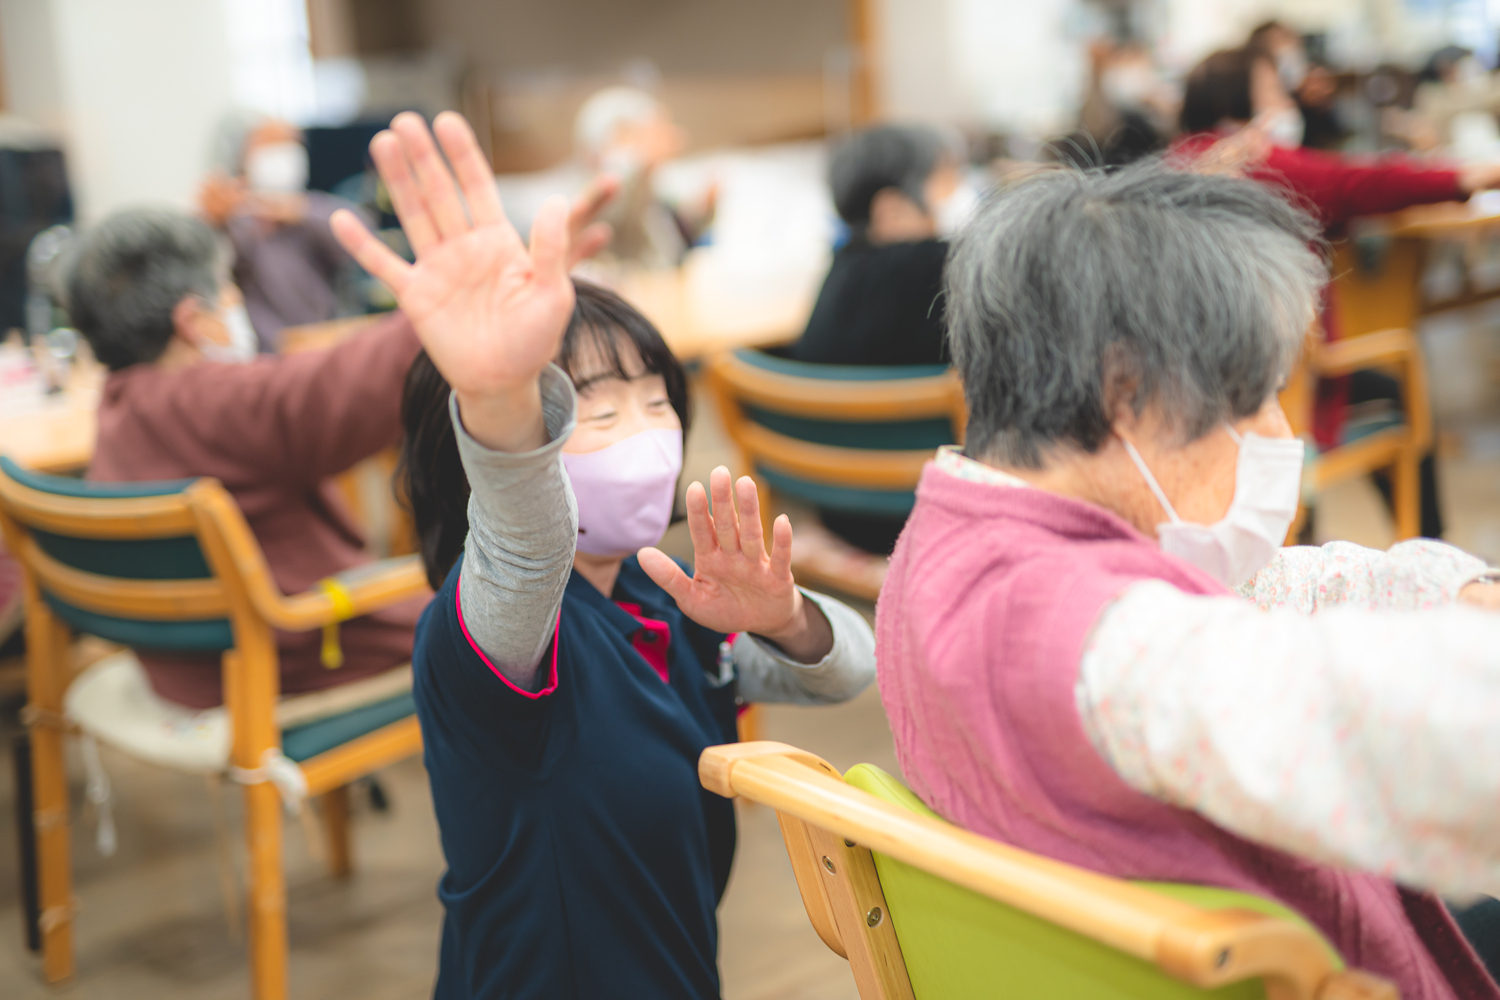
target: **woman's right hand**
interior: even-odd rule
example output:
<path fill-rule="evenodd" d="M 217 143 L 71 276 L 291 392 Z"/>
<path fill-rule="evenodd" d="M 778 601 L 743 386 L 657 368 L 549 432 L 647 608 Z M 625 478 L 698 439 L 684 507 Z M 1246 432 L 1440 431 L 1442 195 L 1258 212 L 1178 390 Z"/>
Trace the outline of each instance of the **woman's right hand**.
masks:
<path fill-rule="evenodd" d="M 561 195 L 548 200 L 537 214 L 528 249 L 504 215 L 492 173 L 466 121 L 453 111 L 437 115 L 433 129 L 453 170 L 445 165 L 424 120 L 413 112 L 399 114 L 371 143 L 371 153 L 417 259 L 408 265 L 347 210 L 337 211 L 330 220 L 336 237 L 365 269 L 389 286 L 437 368 L 455 390 L 467 431 L 486 446 L 507 451 L 526 451 L 545 443 L 538 385 L 539 372 L 554 358 L 574 305 L 570 276 L 570 236 L 579 232 Z"/>

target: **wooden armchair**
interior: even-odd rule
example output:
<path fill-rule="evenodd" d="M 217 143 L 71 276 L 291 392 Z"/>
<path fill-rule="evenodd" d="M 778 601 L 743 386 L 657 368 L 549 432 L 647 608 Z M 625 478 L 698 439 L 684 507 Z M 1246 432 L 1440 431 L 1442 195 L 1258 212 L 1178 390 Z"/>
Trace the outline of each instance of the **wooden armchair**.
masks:
<path fill-rule="evenodd" d="M 962 442 L 967 416 L 962 387 L 954 371 L 944 366 L 872 367 L 810 364 L 786 360 L 750 349 L 715 356 L 707 365 L 707 383 L 716 400 L 728 434 L 741 453 L 744 469 L 757 480 L 767 532 L 776 514 L 776 497 L 786 496 L 827 509 L 901 517 L 911 512 L 921 471 L 939 445 Z M 825 585 L 874 601 L 884 580 L 885 560 L 875 555 L 845 568 L 835 560 L 807 558 L 794 546 L 793 567 L 799 580 Z"/>
<path fill-rule="evenodd" d="M 858 765 L 844 778 L 824 760 L 785 744 L 762 742 L 710 747 L 701 755 L 699 769 L 703 787 L 727 797 L 740 796 L 775 808 L 808 918 L 827 947 L 848 959 L 862 1000 L 946 1000 L 1000 996 L 1045 1000 L 1084 997 L 1120 1000 L 1226 997 L 1277 1000 L 1395 1000 L 1397 992 L 1389 982 L 1349 969 L 1314 930 L 1279 904 L 1245 894 L 1200 886 L 1125 882 L 1020 850 L 950 825 L 935 815 L 896 779 L 869 765 Z"/>
<path fill-rule="evenodd" d="M 1432 445 L 1432 423 L 1426 371 L 1421 348 L 1411 330 L 1387 329 L 1331 342 L 1313 334 L 1308 338 L 1301 361 L 1282 394 L 1282 403 L 1295 433 L 1309 438 L 1317 380 L 1374 368 L 1391 370 L 1402 386 L 1402 413 L 1373 424 L 1353 424 L 1345 428 L 1345 439 L 1335 447 L 1319 453 L 1310 468 L 1305 488 L 1314 494 L 1341 482 L 1377 471 L 1388 471 L 1392 485 L 1392 501 L 1397 539 L 1418 537 L 1421 523 L 1420 463 Z"/>
<path fill-rule="evenodd" d="M 337 623 L 428 592 L 422 568 L 414 557 L 360 568 L 306 593 L 287 596 L 277 590 L 256 540 L 231 496 L 214 480 L 102 485 L 32 473 L 0 457 L 0 524 L 8 550 L 22 563 L 28 649 L 27 673 L 30 770 L 19 778 L 34 818 L 34 880 L 40 911 L 29 915 L 39 938 L 45 979 L 56 983 L 73 975 L 73 902 L 64 736 L 75 729 L 141 755 L 94 723 L 69 692 L 118 682 L 118 662 L 98 665 L 71 677 L 69 650 L 74 629 L 137 648 L 221 652 L 228 728 L 216 758 L 211 747 L 188 763 L 166 752 L 145 758 L 182 769 L 225 772 L 245 786 L 249 886 L 248 919 L 252 987 L 257 1000 L 285 998 L 287 948 L 282 854 L 283 806 L 299 807 L 303 798 L 321 797 L 335 874 L 349 871 L 347 784 L 372 771 L 421 752 L 421 737 L 410 692 L 409 673 L 348 684 L 374 692 L 362 700 L 329 696 L 343 687 L 280 702 L 276 628 L 294 631 L 335 628 Z"/>

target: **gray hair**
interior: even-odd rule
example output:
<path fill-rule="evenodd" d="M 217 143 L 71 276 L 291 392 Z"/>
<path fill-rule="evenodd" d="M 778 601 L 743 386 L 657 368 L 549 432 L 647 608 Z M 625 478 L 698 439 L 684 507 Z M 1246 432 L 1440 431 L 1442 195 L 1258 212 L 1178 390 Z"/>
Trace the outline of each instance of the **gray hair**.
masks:
<path fill-rule="evenodd" d="M 185 297 L 193 296 L 214 304 L 225 279 L 225 260 L 216 236 L 207 224 L 179 210 L 163 208 L 132 208 L 115 213 L 84 234 L 75 245 L 65 266 L 67 307 L 73 323 L 87 339 L 99 361 L 113 371 L 159 358 L 174 334 L 172 311 Z"/>
<path fill-rule="evenodd" d="M 861 228 L 869 224 L 872 204 L 877 193 L 886 188 L 897 189 L 926 210 L 925 183 L 944 157 L 952 152 L 944 134 L 932 127 L 891 125 L 871 128 L 853 135 L 838 147 L 829 162 L 829 182 L 835 207 L 842 219 L 852 227 Z"/>
<path fill-rule="evenodd" d="M 1224 420 L 1250 417 L 1277 390 L 1295 361 L 1326 275 L 1316 223 L 1273 189 L 1239 178 L 1194 174 L 1154 159 L 1114 172 L 1061 169 L 1042 172 L 989 200 L 955 243 L 946 269 L 946 306 L 950 349 L 963 380 L 970 413 L 966 451 L 1019 468 L 1041 468 L 1049 451 L 1066 446 L 1093 453 L 1109 438 L 1117 407 L 1128 402 L 1137 414 L 1153 404 L 1184 443 L 1199 438 Z"/>

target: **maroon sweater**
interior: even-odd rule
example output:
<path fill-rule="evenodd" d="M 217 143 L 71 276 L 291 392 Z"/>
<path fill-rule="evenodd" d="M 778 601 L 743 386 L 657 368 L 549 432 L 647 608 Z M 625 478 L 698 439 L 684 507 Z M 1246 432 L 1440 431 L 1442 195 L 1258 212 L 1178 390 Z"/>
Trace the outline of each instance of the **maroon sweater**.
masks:
<path fill-rule="evenodd" d="M 287 594 L 304 591 L 325 577 L 368 561 L 363 539 L 329 477 L 396 443 L 400 437 L 399 404 L 404 377 L 420 346 L 408 321 L 399 313 L 331 349 L 284 356 L 264 356 L 249 364 L 202 363 L 174 370 L 144 363 L 109 374 L 99 407 L 97 445 L 88 478 L 108 482 L 157 480 L 204 476 L 217 477 L 234 497 L 262 548 L 277 586 Z M 341 625 L 346 663 L 335 672 L 320 665 L 320 633 L 278 633 L 283 692 L 315 690 L 388 669 L 410 659 L 413 628 L 426 600 L 420 598 Z M 207 707 L 223 701 L 218 656 L 143 653 L 141 658 L 159 694 L 192 707 Z"/>

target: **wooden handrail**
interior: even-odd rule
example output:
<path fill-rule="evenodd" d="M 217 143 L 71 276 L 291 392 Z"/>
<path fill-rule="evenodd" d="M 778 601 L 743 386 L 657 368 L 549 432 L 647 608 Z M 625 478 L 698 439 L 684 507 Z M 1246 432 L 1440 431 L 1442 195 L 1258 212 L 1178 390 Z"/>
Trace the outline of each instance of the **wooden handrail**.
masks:
<path fill-rule="evenodd" d="M 699 763 L 703 786 L 722 795 L 746 797 L 981 894 L 1156 965 L 1170 975 L 1203 988 L 1263 976 L 1279 996 L 1307 1000 L 1322 996 L 1335 971 L 1323 944 L 1307 929 L 1283 920 L 1238 910 L 1206 910 L 1126 882 L 1033 854 L 896 806 L 846 784 L 826 762 L 782 743 L 751 743 L 705 749 Z M 1357 974 L 1360 989 L 1373 983 L 1380 990 L 1370 996 L 1394 996 L 1388 985 Z"/>

